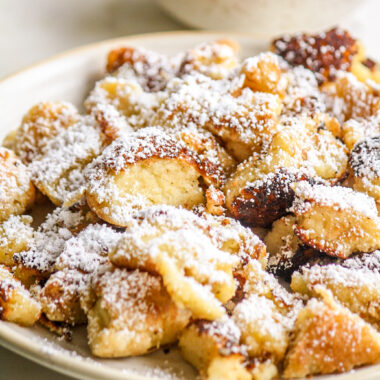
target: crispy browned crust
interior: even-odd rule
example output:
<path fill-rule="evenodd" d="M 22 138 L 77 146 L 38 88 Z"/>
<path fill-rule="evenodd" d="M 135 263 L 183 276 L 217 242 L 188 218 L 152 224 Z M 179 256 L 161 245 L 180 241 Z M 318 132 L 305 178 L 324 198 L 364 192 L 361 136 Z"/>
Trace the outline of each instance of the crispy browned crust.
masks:
<path fill-rule="evenodd" d="M 324 240 L 317 239 L 311 239 L 308 234 L 308 230 L 303 229 L 296 225 L 295 226 L 294 231 L 297 236 L 303 243 L 308 245 L 311 248 L 324 253 L 332 257 L 332 258 L 347 259 L 349 255 L 343 253 L 337 252 L 336 248 L 330 246 L 326 244 Z M 360 251 L 355 251 L 355 253 L 360 253 Z"/>
<path fill-rule="evenodd" d="M 209 187 L 206 191 L 206 209 L 210 214 L 217 215 L 222 215 L 225 211 L 224 207 L 225 203 L 225 198 L 224 193 L 219 189 L 214 188 L 216 187 Z"/>
<path fill-rule="evenodd" d="M 194 53 L 191 49 L 185 55 L 183 59 L 180 64 L 178 71 L 178 75 L 181 76 L 185 75 L 189 73 L 189 68 L 194 68 Z M 214 44 L 223 46 L 224 45 L 231 48 L 236 54 L 237 54 L 240 48 L 240 47 L 237 42 L 229 39 L 221 39 L 219 40 L 214 42 Z M 215 51 L 211 57 L 217 61 L 218 61 L 218 56 L 216 52 Z"/>
<path fill-rule="evenodd" d="M 64 339 L 69 343 L 72 339 L 72 332 L 71 328 L 68 324 L 60 322 L 54 322 L 46 318 L 46 317 L 43 313 L 38 321 L 41 326 L 42 326 L 46 328 L 52 333 Z"/>
<path fill-rule="evenodd" d="M 41 295 L 41 301 L 45 315 L 51 320 L 57 322 L 62 322 L 73 325 L 84 323 L 86 322 L 86 316 L 81 308 L 79 299 L 80 295 L 77 289 L 75 289 L 75 280 L 69 277 L 57 279 L 54 274 L 48 280 L 42 290 Z M 61 271 L 56 273 L 65 273 Z"/>
<path fill-rule="evenodd" d="M 106 68 L 107 72 L 111 73 L 115 71 L 127 62 L 132 64 L 138 61 L 144 62 L 145 60 L 141 54 L 137 55 L 136 50 L 132 47 L 120 47 L 110 51 L 107 58 L 107 63 Z"/>
<path fill-rule="evenodd" d="M 27 288 L 30 288 L 30 286 L 43 282 L 49 275 L 48 273 L 39 271 L 38 269 L 25 265 L 24 262 L 23 256 L 15 254 L 14 257 L 15 264 L 17 265 L 14 274 L 15 277 L 20 280 L 23 285 Z"/>
<path fill-rule="evenodd" d="M 349 160 L 349 164 L 352 170 L 355 177 L 364 177 L 372 172 L 375 177 L 380 177 L 380 167 L 376 163 L 380 161 L 380 134 L 371 138 L 365 139 L 356 144 L 350 154 Z"/>
<path fill-rule="evenodd" d="M 342 256 L 339 254 L 337 254 L 336 250 L 327 246 L 323 244 L 317 239 L 310 239 L 309 235 L 307 234 L 307 230 L 305 230 L 301 228 L 297 225 L 295 225 L 294 230 L 294 231 L 296 235 L 303 243 L 308 245 L 309 247 L 318 251 L 322 251 L 326 254 L 333 257 L 338 257 L 345 258 L 347 257 Z"/>
<path fill-rule="evenodd" d="M 230 175 L 232 171 L 236 169 L 237 163 L 233 157 L 229 155 L 223 146 L 213 134 L 204 132 L 200 133 L 195 133 L 192 131 L 188 131 L 184 130 L 180 135 L 180 139 L 189 149 L 193 151 L 199 155 L 203 155 L 203 157 L 208 157 L 208 154 L 212 154 L 215 152 L 218 157 L 220 156 L 220 165 L 223 169 L 226 176 Z"/>
<path fill-rule="evenodd" d="M 299 34 L 292 37 L 285 36 L 275 39 L 272 44 L 275 53 L 280 55 L 290 64 L 294 66 L 301 65 L 318 74 L 318 79 L 321 84 L 326 80 L 334 80 L 337 70 L 351 71 L 353 58 L 358 52 L 357 41 L 346 31 L 338 28 L 334 28 L 326 32 L 314 35 L 308 34 Z"/>
<path fill-rule="evenodd" d="M 349 257 L 345 255 L 337 252 L 335 248 L 327 246 L 322 240 L 322 242 L 318 239 L 310 239 L 309 234 L 308 236 L 307 230 L 305 230 L 296 225 L 294 231 L 298 238 L 312 249 L 316 250 L 317 251 L 323 252 L 328 255 L 332 258 L 346 259 Z"/>
<path fill-rule="evenodd" d="M 127 63 L 139 78 L 144 80 L 144 89 L 149 92 L 155 92 L 163 89 L 166 85 L 166 79 L 171 76 L 174 72 L 166 56 L 161 56 L 154 53 L 130 46 L 124 46 L 113 50 L 108 54 L 106 68 L 107 72 L 111 74 Z"/>
<path fill-rule="evenodd" d="M 245 296 L 246 292 L 244 291 L 244 287 L 246 283 L 247 279 L 247 274 L 243 271 L 245 270 L 241 270 L 239 271 L 235 271 L 233 275 L 234 275 L 234 278 L 237 285 L 234 297 L 227 303 L 227 309 L 231 312 L 232 312 L 235 306 L 242 301 Z M 231 304 L 232 308 L 230 309 L 229 307 Z"/>
<path fill-rule="evenodd" d="M 236 197 L 232 203 L 230 210 L 234 217 L 241 221 L 243 224 L 254 227 L 269 227 L 273 222 L 286 214 L 288 209 L 292 204 L 294 200 L 294 192 L 290 185 L 295 182 L 303 181 L 314 182 L 311 178 L 307 177 L 305 174 L 289 172 L 286 168 L 281 168 L 275 172 L 269 175 L 267 180 L 259 181 L 257 186 L 249 185 L 241 190 L 240 195 Z"/>
<path fill-rule="evenodd" d="M 290 257 L 283 256 L 279 262 L 276 266 L 268 266 L 268 271 L 273 274 L 280 277 L 286 281 L 290 283 L 292 274 L 299 269 L 307 264 L 312 265 L 318 264 L 323 265 L 332 262 L 334 259 L 319 251 L 307 246 L 300 245 L 294 255 Z"/>
<path fill-rule="evenodd" d="M 104 111 L 98 109 L 94 112 L 93 113 L 95 118 L 100 128 L 101 133 L 103 134 L 106 140 L 106 144 L 108 145 L 109 144 L 116 139 L 119 135 L 120 129 L 116 126 L 109 122 L 105 116 Z"/>
<path fill-rule="evenodd" d="M 372 71 L 370 72 L 372 72 L 376 71 L 376 67 L 377 65 L 375 61 L 367 57 L 365 60 L 361 61 L 361 64 L 365 66 L 366 67 Z"/>

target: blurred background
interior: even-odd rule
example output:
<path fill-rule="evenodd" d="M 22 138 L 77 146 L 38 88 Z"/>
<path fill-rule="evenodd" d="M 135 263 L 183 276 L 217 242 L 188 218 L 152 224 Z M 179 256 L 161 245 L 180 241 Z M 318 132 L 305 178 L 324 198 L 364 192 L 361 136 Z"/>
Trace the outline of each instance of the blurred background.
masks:
<path fill-rule="evenodd" d="M 307 30 L 313 30 L 339 25 L 350 30 L 352 34 L 362 40 L 370 57 L 380 60 L 380 44 L 378 40 L 380 33 L 380 0 L 181 0 L 67 0 L 63 1 L 45 0 L 0 0 L 0 78 L 47 57 L 81 45 L 106 39 L 135 34 L 201 28 L 249 32 L 253 38 L 268 39 L 280 33 Z M 0 380 L 69 380 L 69 378 L 34 364 L 0 347 Z"/>
<path fill-rule="evenodd" d="M 380 11 L 380 0 L 374 0 L 156 0 L 67 0 L 63 1 L 41 0 L 0 0 L 0 78 L 23 67 L 55 54 L 77 46 L 105 39 L 134 34 L 185 29 L 190 28 L 170 16 L 167 11 L 193 25 L 206 27 L 209 29 L 234 30 L 250 32 L 254 38 L 266 39 L 273 35 L 289 31 L 324 28 L 338 24 L 349 29 L 355 36 L 362 39 L 370 56 L 380 59 L 380 45 L 377 40 L 380 33 L 379 19 Z M 159 3 L 165 6 L 165 10 L 161 8 Z"/>

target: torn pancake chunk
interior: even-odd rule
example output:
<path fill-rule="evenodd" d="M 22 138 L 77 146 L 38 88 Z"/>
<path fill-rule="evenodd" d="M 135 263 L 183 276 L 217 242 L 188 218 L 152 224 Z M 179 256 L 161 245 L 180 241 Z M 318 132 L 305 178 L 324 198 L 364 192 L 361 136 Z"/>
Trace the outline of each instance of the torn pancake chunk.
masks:
<path fill-rule="evenodd" d="M 318 86 L 318 82 L 313 72 L 301 66 L 297 66 L 288 69 L 286 73 L 288 83 L 283 100 L 284 108 L 283 106 L 282 115 L 286 115 L 290 116 L 295 115 L 305 115 L 312 116 L 318 113 L 324 113 L 326 109 L 325 99 Z"/>
<path fill-rule="evenodd" d="M 0 264 L 10 266 L 14 265 L 13 255 L 23 251 L 30 245 L 33 238 L 34 231 L 31 225 L 33 220 L 31 216 L 27 215 L 23 215 L 19 216 L 12 216 L 4 222 L 0 224 Z"/>
<path fill-rule="evenodd" d="M 206 159 L 202 159 L 180 142 L 156 128 L 145 128 L 135 133 L 116 140 L 109 146 L 85 169 L 85 177 L 88 185 L 86 195 L 87 201 L 92 210 L 102 219 L 118 226 L 125 226 L 130 218 L 131 210 L 158 204 L 166 204 L 188 208 L 201 204 L 205 201 L 205 195 L 199 179 L 207 185 L 213 184 L 217 185 L 221 182 L 220 172 L 216 166 Z M 181 181 L 178 181 L 178 173 L 181 173 Z"/>
<path fill-rule="evenodd" d="M 226 39 L 205 43 L 198 46 L 185 52 L 180 62 L 178 71 L 180 76 L 192 74 L 196 73 L 200 73 L 216 80 L 228 77 L 231 73 L 238 65 L 238 59 L 237 54 L 240 46 L 234 41 Z"/>
<path fill-rule="evenodd" d="M 227 151 L 240 162 L 248 157 L 254 152 L 260 151 L 270 140 L 273 135 L 277 130 L 277 117 L 280 113 L 282 107 L 280 98 L 276 95 L 260 92 L 254 92 L 249 88 L 240 89 L 228 80 L 214 80 L 199 74 L 173 80 L 168 87 L 168 94 L 161 103 L 152 125 L 164 126 L 168 128 L 177 128 L 181 126 L 198 128 L 207 130 L 222 140 Z"/>
<path fill-rule="evenodd" d="M 337 79 L 333 82 L 325 84 L 321 90 L 326 95 L 326 100 L 327 110 L 331 112 L 333 116 L 337 117 L 340 122 L 352 119 L 368 118 L 376 114 L 380 108 L 380 97 L 377 89 L 368 82 L 364 83 L 360 82 L 353 74 L 344 72 L 338 72 Z"/>
<path fill-rule="evenodd" d="M 285 360 L 283 378 L 301 378 L 311 375 L 350 371 L 352 368 L 368 364 L 374 364 L 380 362 L 380 336 L 375 329 L 365 322 L 358 316 L 334 301 L 331 294 L 321 288 L 322 300 L 311 299 L 297 317 L 295 333 Z"/>
<path fill-rule="evenodd" d="M 15 131 L 14 140 L 12 147 L 15 152 L 25 164 L 31 163 L 42 151 L 50 139 L 54 137 L 63 130 L 69 128 L 80 120 L 80 116 L 77 110 L 72 104 L 65 102 L 42 102 L 32 107 L 23 118 L 20 127 Z"/>
<path fill-rule="evenodd" d="M 241 331 L 241 342 L 246 346 L 249 356 L 256 358 L 270 358 L 273 363 L 278 363 L 284 357 L 289 341 L 289 335 L 293 328 L 296 315 L 302 304 L 301 300 L 281 286 L 274 276 L 264 271 L 258 262 L 253 261 L 244 268 L 246 275 L 244 287 L 244 298 L 237 304 L 232 313 L 232 318 Z"/>
<path fill-rule="evenodd" d="M 292 118 L 284 120 L 284 125 L 274 136 L 266 151 L 258 156 L 252 156 L 247 160 L 238 165 L 236 170 L 226 183 L 224 189 L 226 196 L 226 206 L 233 216 L 246 224 L 254 227 L 258 226 L 267 227 L 275 220 L 286 214 L 294 199 L 294 192 L 291 184 L 304 180 L 312 182 L 326 180 L 334 184 L 346 175 L 348 159 L 346 147 L 328 130 L 319 128 L 317 121 L 310 118 Z"/>
<path fill-rule="evenodd" d="M 141 128 L 149 125 L 149 121 L 153 118 L 155 110 L 159 107 L 160 96 L 155 93 L 146 92 L 139 83 L 133 80 L 109 76 L 97 82 L 94 88 L 85 102 L 86 110 L 94 115 L 106 136 L 112 140 L 124 133 L 129 132 L 135 129 Z"/>
<path fill-rule="evenodd" d="M 207 232 L 207 224 L 188 211 L 171 208 L 162 210 L 151 208 L 139 223 L 132 226 L 124 233 L 120 242 L 115 251 L 110 253 L 109 257 L 114 264 L 132 269 L 137 268 L 162 275 L 164 285 L 175 302 L 190 309 L 195 317 L 202 318 L 215 319 L 226 313 L 222 305 L 234 296 L 236 286 L 233 276 L 233 270 L 243 263 L 239 252 L 247 254 L 243 247 L 236 246 L 235 232 L 231 229 L 231 235 L 223 240 L 218 237 L 218 231 L 213 232 L 212 225 L 208 227 L 212 232 Z M 237 254 L 229 253 L 234 250 Z"/>
<path fill-rule="evenodd" d="M 379 285 L 380 281 L 380 251 L 377 250 L 371 253 L 366 253 L 351 257 L 336 263 L 331 263 L 327 265 L 307 265 L 301 268 L 299 272 L 294 273 L 292 277 L 291 287 L 293 291 L 310 296 L 318 296 L 316 289 L 320 284 L 330 290 L 335 298 L 346 307 L 353 312 L 359 315 L 369 323 L 373 325 L 378 329 L 380 325 L 380 289 Z"/>
<path fill-rule="evenodd" d="M 122 357 L 144 354 L 176 340 L 180 332 L 187 324 L 191 314 L 188 310 L 178 307 L 171 299 L 160 278 L 146 272 L 134 271 L 128 271 L 124 269 L 116 269 L 104 273 L 93 285 L 94 303 L 88 314 L 88 336 L 90 348 L 93 355 L 101 357 Z"/>
<path fill-rule="evenodd" d="M 121 242 L 111 260 L 117 264 L 122 263 L 129 268 L 139 268 L 162 275 L 164 285 L 175 302 L 190 309 L 195 317 L 201 318 L 216 319 L 225 313 L 222 304 L 232 298 L 235 292 L 236 285 L 233 276 L 233 268 L 238 264 L 238 258 L 216 248 L 207 236 L 199 233 L 200 230 L 188 228 L 174 231 L 164 227 L 154 228 L 146 222 L 137 227 L 131 228 L 124 235 Z"/>
<path fill-rule="evenodd" d="M 295 233 L 294 228 L 296 220 L 293 215 L 287 215 L 275 221 L 272 225 L 272 227 L 265 237 L 264 241 L 267 247 L 267 250 L 269 254 L 267 270 L 288 282 L 289 283 L 293 272 L 297 270 L 302 266 L 310 262 L 315 263 L 324 262 L 326 259 L 326 255 L 312 248 L 305 246 Z"/>
<path fill-rule="evenodd" d="M 14 152 L 4 147 L 0 147 L 0 221 L 4 221 L 14 214 L 21 214 L 31 207 L 35 199 L 35 189 L 31 180 L 31 175 L 28 169 L 14 153 Z"/>
<path fill-rule="evenodd" d="M 281 61 L 280 57 L 270 52 L 265 52 L 253 57 L 245 59 L 242 63 L 241 73 L 244 77 L 244 82 L 243 87 L 248 87 L 253 91 L 265 92 L 274 94 L 283 98 L 288 84 L 288 80 L 284 70 L 282 68 L 284 65 Z"/>
<path fill-rule="evenodd" d="M 170 134 L 172 134 L 182 142 L 191 150 L 198 154 L 202 159 L 207 159 L 212 163 L 217 166 L 224 176 L 226 178 L 233 172 L 236 167 L 237 163 L 234 159 L 210 132 L 190 126 L 185 128 L 179 127 L 179 129 L 175 128 L 170 128 L 165 131 Z"/>
<path fill-rule="evenodd" d="M 241 333 L 239 329 L 229 317 L 224 317 L 216 321 L 210 321 L 202 319 L 191 322 L 182 333 L 180 337 L 179 344 L 182 356 L 196 368 L 200 373 L 202 379 L 209 380 L 251 380 L 252 377 L 247 368 L 245 362 L 247 358 L 245 350 L 239 343 Z"/>
<path fill-rule="evenodd" d="M 264 268 L 266 265 L 266 252 L 265 245 L 255 233 L 250 229 L 241 225 L 237 220 L 224 216 L 216 216 L 203 212 L 196 214 L 187 210 L 177 208 L 170 206 L 152 206 L 135 214 L 134 219 L 134 223 L 143 224 L 147 223 L 158 229 L 167 229 L 175 231 L 183 228 L 190 229 L 199 230 L 199 234 L 203 234 L 207 236 L 215 247 L 227 253 L 238 256 L 239 262 L 237 269 L 239 269 L 253 259 L 257 259 Z"/>
<path fill-rule="evenodd" d="M 306 182 L 300 182 L 295 189 L 296 198 L 292 208 L 296 216 L 295 232 L 304 244 L 333 256 L 346 258 L 355 252 L 370 252 L 380 248 L 380 221 L 374 200 L 363 193 L 356 192 L 351 189 L 338 186 L 330 187 L 322 185 L 311 185 Z"/>
<path fill-rule="evenodd" d="M 14 277 L 7 267 L 0 265 L 0 319 L 20 324 L 26 326 L 32 326 L 39 319 L 41 312 L 41 308 L 38 302 L 32 298 L 31 294 L 24 287 L 19 280 Z"/>
<path fill-rule="evenodd" d="M 39 299 L 41 303 L 43 312 L 49 320 L 74 324 L 82 323 L 86 321 L 81 302 L 81 296 L 86 297 L 85 293 L 88 292 L 92 279 L 94 278 L 109 265 L 108 252 L 114 248 L 121 236 L 121 233 L 116 231 L 107 225 L 97 224 L 90 224 L 78 234 L 65 241 L 63 250 L 55 262 L 55 267 L 58 271 L 51 275 L 46 283 L 39 292 Z"/>
<path fill-rule="evenodd" d="M 107 71 L 116 77 L 135 80 L 139 83 L 146 92 L 157 92 L 164 89 L 169 81 L 176 73 L 178 69 L 178 59 L 174 58 L 170 59 L 165 55 L 138 47 L 124 46 L 110 51 L 107 58 Z"/>
<path fill-rule="evenodd" d="M 33 181 L 37 188 L 52 201 L 55 205 L 60 206 L 64 205 L 69 206 L 80 200 L 83 196 L 85 188 L 85 183 L 83 175 L 83 168 L 99 154 L 104 146 L 104 138 L 91 117 L 86 117 L 80 122 L 71 127 L 60 132 L 46 144 L 41 154 L 33 160 L 29 167 L 31 171 Z"/>
<path fill-rule="evenodd" d="M 343 138 L 344 142 L 351 151 L 354 147 L 354 145 L 363 139 L 375 137 L 380 134 L 380 110 L 374 114 L 366 118 L 360 118 L 350 119 L 343 124 L 342 128 Z"/>
<path fill-rule="evenodd" d="M 57 259 L 63 251 L 65 246 L 65 242 L 78 233 L 91 223 L 95 223 L 97 219 L 93 213 L 87 207 L 82 204 L 77 204 L 69 208 L 65 207 L 58 207 L 46 217 L 45 221 L 41 224 L 35 232 L 32 240 L 25 250 L 19 253 L 14 254 L 13 258 L 17 265 L 16 276 L 27 282 L 47 277 L 56 270 L 55 264 Z"/>
<path fill-rule="evenodd" d="M 81 324 L 86 322 L 86 316 L 81 308 L 79 299 L 80 295 L 79 291 L 81 288 L 85 288 L 86 283 L 83 274 L 76 270 L 61 270 L 52 274 L 44 285 L 42 289 L 32 287 L 32 288 L 36 295 L 36 297 L 40 302 L 42 310 L 48 320 L 56 322 L 63 322 L 72 325 Z"/>

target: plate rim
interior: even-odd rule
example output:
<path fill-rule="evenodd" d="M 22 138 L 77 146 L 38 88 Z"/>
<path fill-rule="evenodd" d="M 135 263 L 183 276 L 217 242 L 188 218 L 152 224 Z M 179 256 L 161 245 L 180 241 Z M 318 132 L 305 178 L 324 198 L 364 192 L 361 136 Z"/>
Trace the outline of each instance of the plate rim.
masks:
<path fill-rule="evenodd" d="M 159 380 L 153 375 L 142 375 L 132 372 L 128 373 L 128 368 L 122 370 L 106 367 L 99 363 L 77 358 L 69 353 L 54 349 L 43 351 L 38 341 L 29 337 L 25 338 L 22 333 L 11 329 L 7 326 L 12 322 L 0 321 L 0 345 L 13 352 L 49 369 L 77 379 L 91 380 Z M 253 43 L 262 44 L 268 43 L 269 39 L 259 38 L 249 33 L 210 31 L 195 31 L 178 30 L 170 31 L 136 34 L 98 41 L 76 47 L 51 56 L 15 71 L 0 78 L 0 88 L 18 77 L 39 69 L 44 66 L 88 51 L 100 49 L 107 46 L 123 44 L 130 42 L 134 44 L 147 39 L 172 38 L 204 36 L 205 39 L 216 38 L 234 38 L 238 40 L 251 39 Z M 380 375 L 380 364 L 369 366 L 345 373 L 336 375 L 320 376 L 316 379 L 335 380 L 377 380 Z"/>
<path fill-rule="evenodd" d="M 87 51 L 88 51 L 112 44 L 128 42 L 128 40 L 139 40 L 183 36 L 205 36 L 205 38 L 215 36 L 219 38 L 226 37 L 240 39 L 249 38 L 258 43 L 264 44 L 269 42 L 269 39 L 261 38 L 249 33 L 237 32 L 226 32 L 209 30 L 205 31 L 201 30 L 170 30 L 172 31 L 153 32 L 136 34 L 117 37 L 89 43 L 65 50 L 42 59 L 34 63 L 29 64 L 3 76 L 0 79 L 0 85 L 3 85 L 3 83 L 25 73 L 27 71 L 39 68 L 39 67 L 70 56 Z"/>
<path fill-rule="evenodd" d="M 0 345 L 9 350 L 25 358 L 54 371 L 77 379 L 90 380 L 103 380 L 112 373 L 112 379 L 129 380 L 151 380 L 150 378 L 133 373 L 123 373 L 108 367 L 104 369 L 102 365 L 95 362 L 91 363 L 86 363 L 85 359 L 75 359 L 75 356 L 71 357 L 69 353 L 59 351 L 54 349 L 41 351 L 40 344 L 37 340 L 34 343 L 32 338 L 27 338 L 23 337 L 22 333 L 17 332 L 7 327 L 7 325 L 13 322 L 0 321 Z"/>

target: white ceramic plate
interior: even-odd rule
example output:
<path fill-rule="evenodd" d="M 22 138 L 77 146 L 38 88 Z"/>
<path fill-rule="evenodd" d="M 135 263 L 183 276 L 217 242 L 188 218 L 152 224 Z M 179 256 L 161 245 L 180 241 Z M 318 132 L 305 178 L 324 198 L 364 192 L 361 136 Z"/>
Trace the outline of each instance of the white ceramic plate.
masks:
<path fill-rule="evenodd" d="M 69 100 L 79 107 L 96 80 L 104 74 L 106 54 L 110 49 L 125 44 L 140 46 L 171 55 L 203 42 L 228 37 L 236 39 L 242 46 L 241 57 L 258 54 L 257 53 L 267 48 L 265 44 L 247 36 L 241 35 L 189 32 L 174 32 L 139 36 L 117 39 L 91 45 L 71 51 L 34 66 L 9 77 L 0 82 L 0 142 L 10 130 L 17 128 L 24 113 L 37 102 L 45 100 Z M 175 348 L 166 354 L 162 351 L 140 357 L 121 359 L 97 359 L 92 357 L 87 346 L 85 327 L 75 331 L 73 341 L 69 343 L 58 339 L 41 327 L 26 328 L 0 321 L 0 344 L 11 350 L 48 367 L 80 379 L 137 380 L 169 379 L 174 380 L 195 380 L 196 372 L 182 360 Z M 322 377 L 318 379 L 360 380 L 380 379 L 380 366 L 372 366 L 339 376 Z"/>

